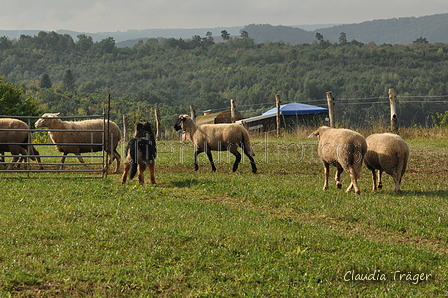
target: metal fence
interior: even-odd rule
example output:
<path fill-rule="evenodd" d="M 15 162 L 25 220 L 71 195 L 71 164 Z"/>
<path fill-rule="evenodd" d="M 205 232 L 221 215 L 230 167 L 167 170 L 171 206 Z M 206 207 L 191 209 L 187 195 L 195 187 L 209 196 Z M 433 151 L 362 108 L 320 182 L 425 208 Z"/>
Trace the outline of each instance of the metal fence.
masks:
<path fill-rule="evenodd" d="M 72 120 L 103 119 L 103 125 L 101 130 L 76 130 L 54 129 L 38 129 L 32 128 L 36 120 L 43 117 L 31 116 L 0 116 L 0 120 L 7 118 L 11 118 L 23 121 L 28 124 L 29 129 L 18 129 L 4 128 L 0 127 L 0 151 L 2 155 L 0 158 L 0 178 L 103 178 L 106 173 L 104 169 L 107 162 L 105 151 L 107 133 L 108 129 L 106 116 L 104 115 L 57 117 L 62 120 Z M 55 146 L 80 146 L 80 143 L 53 143 L 47 133 L 50 132 L 79 133 L 91 133 L 91 142 L 82 143 L 83 147 L 92 147 L 90 151 L 81 155 L 68 154 L 64 156 L 62 153 L 56 150 Z M 28 133 L 28 139 L 21 143 L 17 140 L 12 139 L 6 140 L 6 133 L 16 132 L 18 133 L 24 131 Z M 10 149 L 19 147 L 23 148 L 19 154 L 12 154 Z M 93 134 L 101 134 L 101 142 L 94 142 Z M 83 163 L 78 162 L 79 156 L 85 161 Z M 63 156 L 68 162 L 61 163 Z M 28 154 L 33 151 L 37 151 L 33 154 Z M 16 157 L 17 161 L 13 162 Z"/>

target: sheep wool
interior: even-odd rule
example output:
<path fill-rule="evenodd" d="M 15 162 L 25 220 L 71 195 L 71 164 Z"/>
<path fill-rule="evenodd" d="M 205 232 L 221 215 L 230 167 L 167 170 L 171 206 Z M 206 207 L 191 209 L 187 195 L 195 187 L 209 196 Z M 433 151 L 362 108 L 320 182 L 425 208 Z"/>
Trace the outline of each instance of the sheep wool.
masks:
<path fill-rule="evenodd" d="M 406 171 L 408 159 L 409 159 L 410 151 L 408 144 L 398 135 L 390 133 L 385 133 L 381 134 L 373 134 L 367 137 L 366 140 L 368 148 L 365 158 L 365 163 L 368 169 L 372 172 L 373 186 L 373 191 L 375 191 L 379 188 L 382 188 L 382 172 L 385 172 L 391 176 L 395 183 L 395 187 L 394 191 L 397 193 L 401 193 L 401 188 L 400 186 L 402 178 Z M 378 186 L 377 181 L 376 170 L 378 170 Z"/>
<path fill-rule="evenodd" d="M 45 113 L 36 122 L 34 127 L 39 128 L 46 127 L 50 130 L 49 135 L 51 139 L 56 145 L 58 151 L 63 153 L 63 157 L 60 163 L 64 163 L 67 154 L 72 153 L 78 156 L 79 162 L 84 163 L 80 153 L 97 152 L 103 150 L 103 146 L 93 144 L 103 144 L 103 139 L 104 121 L 100 119 L 77 121 L 63 121 L 58 117 L 59 113 Z M 105 171 L 115 158 L 117 161 L 115 172 L 118 172 L 120 165 L 120 155 L 116 149 L 121 138 L 121 131 L 115 122 L 109 121 L 109 133 L 106 142 L 105 151 L 110 157 L 109 163 L 106 166 Z M 72 145 L 62 145 L 65 144 L 80 144 L 76 146 Z M 81 131 L 83 130 L 93 130 L 91 131 Z M 75 130 L 82 130 L 78 132 Z"/>
<path fill-rule="evenodd" d="M 337 129 L 326 126 L 321 126 L 308 137 L 316 136 L 319 138 L 318 153 L 324 166 L 325 174 L 324 190 L 328 188 L 329 169 L 330 165 L 336 166 L 337 170 L 335 178 L 337 188 L 342 188 L 342 184 L 340 180 L 340 175 L 344 170 L 350 175 L 351 183 L 345 192 L 349 192 L 353 187 L 356 194 L 360 193 L 357 181 L 359 179 L 364 156 L 367 150 L 367 146 L 365 138 L 360 134 L 354 131 L 347 129 Z"/>

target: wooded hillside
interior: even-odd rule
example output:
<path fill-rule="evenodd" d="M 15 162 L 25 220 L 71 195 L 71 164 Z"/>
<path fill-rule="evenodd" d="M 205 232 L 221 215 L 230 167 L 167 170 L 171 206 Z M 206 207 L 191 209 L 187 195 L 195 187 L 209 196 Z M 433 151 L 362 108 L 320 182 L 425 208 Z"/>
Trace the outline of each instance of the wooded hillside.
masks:
<path fill-rule="evenodd" d="M 148 118 L 155 106 L 159 107 L 166 126 L 179 114 L 188 112 L 190 103 L 194 105 L 197 111 L 212 109 L 216 111 L 228 109 L 230 99 L 235 99 L 238 111 L 245 117 L 258 115 L 274 105 L 275 94 L 280 94 L 282 103 L 299 102 L 325 106 L 325 91 L 332 91 L 336 99 L 337 121 L 345 126 L 358 125 L 370 125 L 374 122 L 387 120 L 388 101 L 387 90 L 393 87 L 397 96 L 400 125 L 432 125 L 431 115 L 448 110 L 448 44 L 376 45 L 344 40 L 334 43 L 322 40 L 302 45 L 291 45 L 279 42 L 257 44 L 247 35 L 239 39 L 230 39 L 225 43 L 215 43 L 212 37 L 193 36 L 191 40 L 175 39 L 152 39 L 129 48 L 116 48 L 114 38 L 107 38 L 95 43 L 89 36 L 79 35 L 76 42 L 67 34 L 41 32 L 36 36 L 23 35 L 17 40 L 0 37 L 0 71 L 6 80 L 21 86 L 25 96 L 36 98 L 42 111 L 49 112 L 60 112 L 64 115 L 86 115 L 102 113 L 109 93 L 112 98 L 112 116 L 118 120 L 124 114 L 138 118 Z"/>

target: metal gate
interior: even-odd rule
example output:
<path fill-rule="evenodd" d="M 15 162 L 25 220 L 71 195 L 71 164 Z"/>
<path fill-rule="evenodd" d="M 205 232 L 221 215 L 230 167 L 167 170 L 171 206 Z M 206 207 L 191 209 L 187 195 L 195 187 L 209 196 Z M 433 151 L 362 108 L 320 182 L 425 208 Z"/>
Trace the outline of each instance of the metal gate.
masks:
<path fill-rule="evenodd" d="M 108 127 L 105 114 L 101 115 L 87 116 L 71 116 L 63 117 L 58 116 L 60 120 L 68 119 L 77 121 L 91 119 L 103 119 L 103 125 L 101 130 L 81 130 L 35 129 L 31 128 L 36 120 L 43 117 L 31 116 L 0 116 L 0 119 L 11 118 L 23 121 L 28 124 L 29 129 L 10 129 L 0 128 L 0 149 L 6 149 L 13 145 L 17 145 L 24 149 L 20 154 L 14 154 L 6 150 L 2 152 L 0 163 L 0 178 L 103 178 L 106 173 L 104 169 L 107 162 L 105 150 Z M 99 151 L 93 149 L 89 152 L 81 155 L 85 163 L 78 162 L 78 156 L 71 153 L 65 156 L 68 162 L 62 163 L 63 154 L 55 149 L 55 145 L 66 146 L 79 146 L 81 143 L 52 143 L 48 133 L 49 131 L 68 133 L 75 133 L 86 132 L 91 134 L 91 142 L 82 143 L 83 146 L 102 147 Z M 17 132 L 22 132 L 24 131 L 28 133 L 28 141 L 22 142 L 15 140 L 5 140 L 6 133 Z M 93 143 L 93 133 L 101 135 L 101 143 Z M 36 154 L 29 154 L 30 152 L 37 150 Z M 20 160 L 13 162 L 14 157 Z M 40 162 L 36 161 L 40 158 Z"/>

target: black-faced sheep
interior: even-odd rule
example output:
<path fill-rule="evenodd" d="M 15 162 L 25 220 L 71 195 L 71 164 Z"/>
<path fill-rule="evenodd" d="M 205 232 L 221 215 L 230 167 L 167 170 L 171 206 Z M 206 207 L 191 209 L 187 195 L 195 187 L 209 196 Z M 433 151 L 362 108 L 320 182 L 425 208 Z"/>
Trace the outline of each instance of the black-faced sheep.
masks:
<path fill-rule="evenodd" d="M 325 174 L 324 190 L 328 188 L 329 168 L 330 165 L 336 166 L 337 170 L 335 178 L 337 187 L 342 189 L 342 184 L 340 181 L 340 175 L 344 170 L 349 173 L 351 179 L 351 183 L 345 192 L 347 192 L 354 188 L 355 193 L 359 194 L 360 192 L 357 181 L 359 179 L 362 165 L 362 162 L 367 150 L 367 146 L 365 138 L 360 134 L 354 131 L 347 129 L 337 129 L 326 126 L 321 126 L 308 137 L 318 136 L 319 140 L 318 149 L 318 153 L 324 166 Z"/>
<path fill-rule="evenodd" d="M 11 118 L 0 118 L 0 152 L 10 152 L 13 156 L 12 163 L 8 165 L 7 169 L 10 170 L 14 167 L 14 163 L 16 163 L 19 159 L 18 154 L 29 155 L 31 159 L 40 163 L 39 153 L 33 145 L 26 145 L 32 142 L 31 141 L 29 130 L 29 126 L 24 122 L 20 120 Z M 20 161 L 24 160 L 23 156 Z M 42 169 L 42 166 L 39 167 Z"/>
<path fill-rule="evenodd" d="M 373 185 L 373 191 L 377 191 L 377 183 L 376 170 L 378 170 L 378 188 L 382 188 L 382 173 L 383 171 L 392 176 L 395 183 L 395 187 L 394 191 L 397 193 L 401 193 L 400 185 L 402 177 L 406 171 L 407 163 L 409 158 L 410 150 L 406 142 L 399 135 L 388 133 L 384 133 L 382 134 L 374 134 L 367 137 L 366 140 L 368 148 L 364 160 L 368 169 L 372 171 Z"/>
<path fill-rule="evenodd" d="M 109 124 L 101 119 L 86 120 L 80 121 L 63 121 L 58 117 L 59 113 L 44 113 L 41 118 L 36 121 L 35 126 L 37 128 L 47 127 L 49 130 L 49 135 L 53 143 L 55 143 L 58 151 L 63 153 L 61 163 L 64 163 L 67 154 L 72 153 L 76 155 L 81 163 L 84 163 L 81 153 L 96 152 L 104 150 L 102 145 L 91 145 L 94 144 L 102 144 L 104 139 L 103 130 L 109 126 L 109 132 L 106 138 L 105 152 L 111 157 L 105 168 L 106 171 L 115 158 L 117 162 L 115 173 L 120 169 L 120 155 L 116 149 L 118 144 L 121 139 L 121 132 L 119 128 L 114 122 L 110 121 Z M 85 131 L 77 132 L 74 130 L 96 130 L 91 132 Z M 80 144 L 78 145 L 63 145 L 65 144 Z M 64 168 L 62 164 L 61 169 Z"/>
<path fill-rule="evenodd" d="M 233 167 L 233 171 L 236 171 L 241 160 L 241 155 L 238 151 L 237 147 L 241 147 L 243 151 L 250 160 L 253 174 L 257 172 L 257 168 L 253 158 L 254 154 L 250 144 L 249 134 L 245 128 L 238 124 L 205 124 L 198 127 L 188 115 L 180 115 L 177 120 L 174 126 L 175 130 L 178 130 L 182 129 L 195 146 L 194 161 L 195 170 L 198 170 L 197 155 L 203 152 L 206 153 L 210 162 L 213 172 L 217 171 L 212 158 L 211 151 L 230 151 L 236 158 Z"/>
<path fill-rule="evenodd" d="M 137 123 L 134 138 L 129 141 L 126 150 L 126 158 L 124 164 L 124 169 L 122 177 L 122 185 L 126 182 L 128 173 L 130 169 L 129 178 L 133 179 L 138 170 L 139 174 L 138 176 L 140 184 L 144 184 L 144 172 L 147 166 L 149 166 L 151 181 L 152 184 L 156 184 L 155 177 L 155 161 L 157 153 L 155 138 L 149 122 L 144 123 Z"/>

